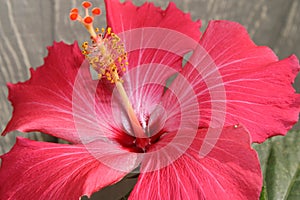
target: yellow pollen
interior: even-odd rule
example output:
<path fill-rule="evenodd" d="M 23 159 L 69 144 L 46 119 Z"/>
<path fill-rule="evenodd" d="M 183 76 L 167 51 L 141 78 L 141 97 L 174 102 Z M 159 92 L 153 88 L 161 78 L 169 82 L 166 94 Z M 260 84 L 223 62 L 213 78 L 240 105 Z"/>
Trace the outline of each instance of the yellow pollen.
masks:
<path fill-rule="evenodd" d="M 107 29 L 107 34 L 110 35 L 111 33 L 111 28 L 109 26 Z"/>

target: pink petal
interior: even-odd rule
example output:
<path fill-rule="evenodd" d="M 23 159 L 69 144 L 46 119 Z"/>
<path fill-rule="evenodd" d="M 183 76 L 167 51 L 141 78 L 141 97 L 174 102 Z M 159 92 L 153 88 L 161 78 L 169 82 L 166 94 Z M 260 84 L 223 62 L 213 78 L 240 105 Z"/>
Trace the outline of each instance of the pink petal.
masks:
<path fill-rule="evenodd" d="M 156 166 L 161 160 L 150 159 L 143 162 L 141 170 L 142 173 L 139 178 L 137 184 L 131 194 L 129 199 L 185 199 L 228 199 L 243 200 L 248 199 L 250 200 L 259 198 L 262 182 L 262 176 L 260 170 L 259 161 L 256 152 L 251 148 L 250 143 L 249 134 L 242 128 L 228 127 L 222 130 L 218 129 L 214 129 L 214 133 L 221 131 L 220 138 L 215 138 L 211 137 L 208 141 L 203 138 L 208 130 L 201 130 L 196 138 L 194 143 L 187 152 L 178 159 L 168 166 L 154 171 L 151 170 L 153 166 Z M 212 140 L 218 140 L 210 153 L 204 156 L 199 149 L 199 145 L 203 147 L 211 144 Z M 169 139 L 165 138 L 158 142 L 157 145 L 151 152 L 157 151 L 161 145 L 166 145 L 163 143 L 170 143 Z M 160 157 L 172 158 L 174 152 L 166 151 L 159 151 Z"/>
<path fill-rule="evenodd" d="M 159 104 L 159 103 L 164 92 L 165 86 L 168 79 L 182 69 L 182 57 L 186 51 L 186 49 L 192 49 L 199 44 L 198 42 L 180 33 L 171 30 L 151 28 L 144 28 L 142 29 L 136 29 L 119 34 L 120 38 L 124 41 L 129 57 L 129 67 L 122 77 L 125 88 L 138 117 L 142 123 L 146 124 L 147 119 L 151 119 L 150 115 L 159 112 L 173 112 L 168 116 L 174 116 L 174 112 L 179 118 L 178 111 L 179 107 L 174 110 L 174 103 L 172 106 Z M 186 95 L 188 88 L 184 88 L 183 91 L 179 91 L 174 87 L 177 96 L 180 92 Z M 183 96 L 178 100 L 186 99 L 184 103 L 188 106 L 189 99 Z M 173 119 L 173 123 L 178 124 L 178 120 Z M 156 120 L 164 123 L 166 119 Z M 157 122 L 156 125 L 162 128 L 164 124 L 157 125 Z M 180 83 L 181 89 L 184 84 Z M 119 111 L 115 112 L 118 116 Z M 193 92 L 191 87 L 189 91 Z M 165 115 L 161 113 L 160 117 Z"/>
<path fill-rule="evenodd" d="M 256 46 L 251 40 L 245 28 L 237 23 L 226 21 L 211 21 L 200 42 L 200 46 L 191 58 L 190 63 L 183 69 L 183 76 L 187 77 L 197 94 L 200 105 L 200 126 L 205 127 L 209 126 L 214 128 L 212 121 L 219 121 L 219 125 L 228 125 L 241 124 L 248 129 L 254 142 L 262 142 L 270 136 L 281 134 L 283 135 L 297 122 L 300 109 L 300 104 L 299 95 L 295 93 L 292 84 L 299 70 L 299 63 L 295 55 L 279 62 L 276 56 L 269 48 Z"/>
<path fill-rule="evenodd" d="M 73 86 L 72 97 L 72 112 L 73 122 L 76 129 L 75 132 L 79 138 L 81 143 L 85 143 L 97 140 L 101 140 L 106 141 L 109 139 L 124 139 L 123 136 L 125 136 L 123 129 L 123 123 L 122 119 L 127 116 L 126 113 L 121 113 L 121 108 L 122 102 L 118 99 L 112 99 L 114 85 L 103 79 L 95 81 L 92 80 L 90 76 L 90 70 L 89 65 L 84 64 L 79 69 Z"/>
<path fill-rule="evenodd" d="M 17 143 L 10 152 L 2 156 L 2 163 L 0 171 L 0 199 L 5 199 L 10 200 L 17 199 L 64 199 L 77 200 L 84 195 L 90 196 L 94 192 L 99 190 L 104 187 L 115 183 L 122 179 L 129 171 L 115 169 L 108 165 L 108 160 L 116 165 L 129 165 L 130 171 L 136 167 L 134 156 L 135 155 L 116 150 L 114 153 L 103 155 L 100 159 L 99 155 L 104 153 L 98 145 L 97 150 L 83 145 L 72 145 L 56 144 L 32 141 L 27 139 L 18 138 Z M 106 158 L 107 164 L 103 162 Z M 93 148 L 97 147 L 93 143 Z"/>
<path fill-rule="evenodd" d="M 74 126 L 72 112 L 72 94 L 73 86 L 78 70 L 84 59 L 77 44 L 71 45 L 70 46 L 63 43 L 54 43 L 54 47 L 49 47 L 49 54 L 47 58 L 45 58 L 45 64 L 35 70 L 31 69 L 31 79 L 23 83 L 9 84 L 9 99 L 12 103 L 14 109 L 12 118 L 3 133 L 3 135 L 11 131 L 16 130 L 22 131 L 24 132 L 37 131 L 45 132 L 72 142 L 78 142 L 79 140 L 74 131 Z"/>
<path fill-rule="evenodd" d="M 124 43 L 129 54 L 129 69 L 144 64 L 158 63 L 167 65 L 177 70 L 181 69 L 182 56 L 192 50 L 194 46 L 186 42 L 187 41 L 181 38 L 185 37 L 194 40 L 199 41 L 201 35 L 200 31 L 201 21 L 193 22 L 189 14 L 185 14 L 177 8 L 175 4 L 171 2 L 166 10 L 162 10 L 158 7 L 155 7 L 153 3 L 145 3 L 139 7 L 135 6 L 131 1 L 127 1 L 124 3 L 114 0 L 106 0 L 107 20 L 108 26 L 113 28 L 111 29 L 119 35 Z M 174 51 L 169 51 L 169 49 L 176 49 L 175 54 Z M 181 33 L 182 37 L 178 38 Z M 173 35 L 177 33 L 177 37 Z"/>
<path fill-rule="evenodd" d="M 25 132 L 36 131 L 47 133 L 74 143 L 82 143 L 83 141 L 99 139 L 99 137 L 112 137 L 113 132 L 119 125 L 112 120 L 111 103 L 111 91 L 104 86 L 91 78 L 88 64 L 84 62 L 84 58 L 77 44 L 71 45 L 67 45 L 63 43 L 54 43 L 54 46 L 49 48 L 49 55 L 45 60 L 45 64 L 36 70 L 31 69 L 31 79 L 23 83 L 9 84 L 9 98 L 13 105 L 14 109 L 12 118 L 3 133 L 3 135 L 13 130 L 17 130 Z"/>
<path fill-rule="evenodd" d="M 170 88 L 168 91 L 168 97 L 165 97 L 164 92 L 166 79 L 176 72 L 174 69 L 171 69 L 167 66 L 153 63 L 151 66 L 145 65 L 132 69 L 123 75 L 124 85 L 134 109 L 140 121 L 148 136 L 152 136 L 161 132 L 173 132 L 179 129 L 188 129 L 191 131 L 190 136 L 192 132 L 196 133 L 198 129 L 199 113 L 199 107 L 196 95 L 186 79 L 180 75 L 176 78 L 180 81 L 180 87 L 175 86 Z M 121 113 L 122 109 L 120 108 L 113 111 L 116 118 L 127 115 L 125 113 Z M 125 128 L 129 133 L 131 128 Z M 164 100 L 161 102 L 163 96 Z"/>
<path fill-rule="evenodd" d="M 240 73 L 233 73 L 224 78 L 224 82 L 227 93 L 227 115 L 226 124 L 244 124 L 251 133 L 254 142 L 262 142 L 269 137 L 280 134 L 284 136 L 287 132 L 298 120 L 300 108 L 300 95 L 296 94 L 291 84 L 298 72 L 299 67 L 298 60 L 294 55 L 288 58 L 266 66 L 260 70 L 250 70 L 244 75 L 242 80 Z"/>
<path fill-rule="evenodd" d="M 129 71 L 122 77 L 124 81 L 124 85 L 137 116 L 145 129 L 147 125 L 152 124 L 152 120 L 157 120 L 158 116 L 159 117 L 163 117 L 163 113 L 159 116 L 155 115 L 161 107 L 160 103 L 166 84 L 166 80 L 176 72 L 176 71 L 164 65 L 152 63 L 151 65 L 142 65 Z M 158 120 L 162 123 L 165 122 L 162 120 Z M 162 113 L 166 111 L 161 109 Z"/>
<path fill-rule="evenodd" d="M 129 1 L 122 3 L 118 1 L 106 1 L 107 17 L 108 24 L 112 29 L 121 39 L 124 42 L 128 56 L 129 65 L 123 77 L 125 88 L 128 94 L 137 116 L 144 125 L 145 130 L 151 126 L 150 134 L 158 131 L 164 127 L 165 117 L 156 121 L 153 117 L 161 112 L 165 112 L 159 104 L 167 80 L 178 71 L 182 70 L 182 64 L 183 56 L 190 51 L 197 45 L 200 38 L 200 22 L 193 22 L 188 14 L 184 14 L 176 7 L 174 3 L 170 3 L 168 8 L 164 11 L 154 6 L 153 3 L 146 3 L 140 7 L 136 7 Z M 118 118 L 127 115 L 124 113 L 119 114 L 122 109 L 117 107 L 113 112 Z M 127 118 L 123 124 L 128 133 L 132 132 Z M 148 119 L 151 125 L 146 127 Z M 159 116 L 161 118 L 164 114 Z"/>
<path fill-rule="evenodd" d="M 138 7 L 134 5 L 131 1 L 125 1 L 125 3 L 120 3 L 120 1 L 114 0 L 105 0 L 107 17 L 107 22 L 108 26 L 112 28 L 115 33 L 119 33 L 133 29 L 149 27 L 157 27 L 169 29 L 182 33 L 187 35 L 195 40 L 198 40 L 200 36 L 200 32 L 199 30 L 201 25 L 201 21 L 193 22 L 191 19 L 190 14 L 186 14 L 184 13 L 176 7 L 175 3 L 171 2 L 165 11 L 158 7 L 155 7 L 153 3 L 146 2 L 142 6 Z"/>
<path fill-rule="evenodd" d="M 168 132 L 176 129 L 180 123 L 180 115 L 182 112 L 189 115 L 193 115 L 196 107 L 193 105 L 196 104 L 194 90 L 186 84 L 186 78 L 181 76 L 177 84 L 173 84 L 168 92 L 174 93 L 164 99 L 163 103 L 160 103 L 165 87 L 166 83 L 171 76 L 182 70 L 182 58 L 184 54 L 198 45 L 197 41 L 178 32 L 168 29 L 161 29 L 153 27 L 145 27 L 141 29 L 135 29 L 118 34 L 124 43 L 129 54 L 129 67 L 123 76 L 124 84 L 137 115 L 142 123 L 149 119 L 150 124 L 152 132 L 155 123 L 156 131 L 165 127 Z M 154 115 L 162 118 L 152 121 Z M 194 119 L 189 118 L 185 118 L 190 121 Z"/>

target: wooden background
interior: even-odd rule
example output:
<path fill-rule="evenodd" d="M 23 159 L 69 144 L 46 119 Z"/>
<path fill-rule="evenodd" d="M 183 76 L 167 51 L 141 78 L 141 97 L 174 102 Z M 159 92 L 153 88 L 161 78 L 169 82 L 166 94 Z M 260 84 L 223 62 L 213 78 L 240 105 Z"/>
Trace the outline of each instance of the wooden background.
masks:
<path fill-rule="evenodd" d="M 54 40 L 72 43 L 75 39 L 82 43 L 88 36 L 80 24 L 76 23 L 70 22 L 68 16 L 70 8 L 75 7 L 79 7 L 82 1 L 76 0 L 0 0 L 0 114 L 0 129 L 3 130 L 10 117 L 13 109 L 7 99 L 7 90 L 6 83 L 11 82 L 26 81 L 29 77 L 29 68 L 39 66 L 43 64 L 43 59 L 47 54 L 46 46 L 51 45 Z M 295 54 L 300 57 L 300 0 L 174 0 L 183 11 L 191 13 L 193 19 L 202 19 L 204 28 L 210 19 L 224 19 L 237 21 L 244 25 L 248 30 L 254 41 L 259 45 L 265 45 L 269 46 L 278 54 L 279 58 L 285 58 L 291 54 Z M 0 154 L 7 152 L 14 143 L 15 136 L 25 134 L 13 133 L 5 137 L 1 137 L 0 142 Z M 25 136 L 38 140 L 46 140 L 39 134 L 31 133 Z M 152 0 L 155 4 L 164 8 L 167 6 L 167 1 L 159 0 Z M 105 18 L 104 15 L 98 19 L 98 27 L 105 26 Z M 103 0 L 93 0 L 94 4 L 104 9 Z M 300 75 L 294 85 L 300 92 Z M 134 3 L 140 5 L 145 1 L 137 0 Z"/>

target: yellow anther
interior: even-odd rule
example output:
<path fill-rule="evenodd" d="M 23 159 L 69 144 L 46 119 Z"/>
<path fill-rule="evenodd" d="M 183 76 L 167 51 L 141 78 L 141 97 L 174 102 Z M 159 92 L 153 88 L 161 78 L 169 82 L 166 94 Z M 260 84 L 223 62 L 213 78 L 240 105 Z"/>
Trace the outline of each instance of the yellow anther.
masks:
<path fill-rule="evenodd" d="M 105 54 L 105 50 L 104 46 L 101 46 L 100 49 L 101 54 Z"/>
<path fill-rule="evenodd" d="M 120 55 L 121 54 L 123 53 L 122 49 L 118 49 L 117 51 Z"/>
<path fill-rule="evenodd" d="M 114 39 L 117 43 L 118 42 L 121 40 L 116 34 L 114 37 Z"/>
<path fill-rule="evenodd" d="M 96 63 L 99 62 L 99 58 L 97 57 L 95 57 L 91 60 Z"/>
<path fill-rule="evenodd" d="M 111 58 L 109 58 L 108 61 L 109 64 L 113 63 L 114 60 Z"/>
<path fill-rule="evenodd" d="M 99 65 L 103 67 L 104 65 L 104 63 L 103 62 L 99 62 Z"/>
<path fill-rule="evenodd" d="M 113 49 L 117 49 L 117 43 L 113 41 L 111 42 L 113 42 L 112 47 Z"/>
<path fill-rule="evenodd" d="M 86 57 L 89 61 L 91 66 L 98 74 L 98 78 L 103 78 L 103 76 L 113 83 L 121 82 L 118 72 L 125 71 L 125 62 L 128 66 L 127 56 L 124 45 L 121 41 L 117 34 L 113 33 L 111 27 L 105 28 L 101 28 L 102 33 L 99 33 L 100 29 L 98 28 L 94 29 L 94 32 L 97 33 L 95 38 L 92 33 L 91 36 L 92 45 L 85 41 L 82 45 L 83 50 L 82 52 Z"/>
<path fill-rule="evenodd" d="M 110 35 L 111 33 L 111 29 L 112 31 L 111 27 L 108 27 L 107 30 L 107 34 Z"/>
<path fill-rule="evenodd" d="M 82 48 L 87 49 L 88 45 L 88 42 L 85 42 L 82 44 Z"/>
<path fill-rule="evenodd" d="M 104 75 L 105 75 L 105 69 L 101 68 L 100 71 L 101 74 Z"/>

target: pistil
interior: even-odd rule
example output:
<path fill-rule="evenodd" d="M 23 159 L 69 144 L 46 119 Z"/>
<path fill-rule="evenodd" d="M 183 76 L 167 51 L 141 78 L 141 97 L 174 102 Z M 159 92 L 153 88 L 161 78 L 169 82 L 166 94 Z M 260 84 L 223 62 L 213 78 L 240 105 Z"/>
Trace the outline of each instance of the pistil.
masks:
<path fill-rule="evenodd" d="M 89 9 L 92 5 L 89 1 L 83 1 L 82 6 L 85 10 L 85 16 L 84 18 L 80 16 L 77 8 L 72 9 L 70 13 L 70 20 L 76 20 L 83 24 L 91 36 L 92 42 L 90 46 L 88 42 L 84 42 L 82 46 L 83 48 L 83 53 L 89 61 L 91 65 L 98 74 L 98 78 L 100 79 L 104 77 L 113 84 L 115 84 L 117 90 L 121 97 L 123 105 L 127 113 L 133 129 L 135 137 L 139 140 L 147 137 L 135 113 L 131 103 L 125 90 L 123 85 L 123 81 L 120 77 L 119 74 L 125 71 L 128 64 L 127 54 L 125 50 L 124 45 L 119 37 L 115 34 L 109 26 L 107 29 L 102 28 L 102 33 L 98 33 L 99 29 L 95 29 L 93 26 L 94 17 L 101 14 L 100 8 L 92 8 L 92 16 L 89 15 Z M 144 149 L 144 144 L 142 145 L 136 144 Z"/>
<path fill-rule="evenodd" d="M 120 95 L 122 100 L 123 100 L 123 104 L 125 108 L 131 123 L 132 127 L 134 131 L 135 136 L 138 138 L 145 138 L 146 136 L 144 131 L 135 113 L 127 95 L 122 83 L 120 80 L 117 80 L 115 81 L 116 87 Z"/>

